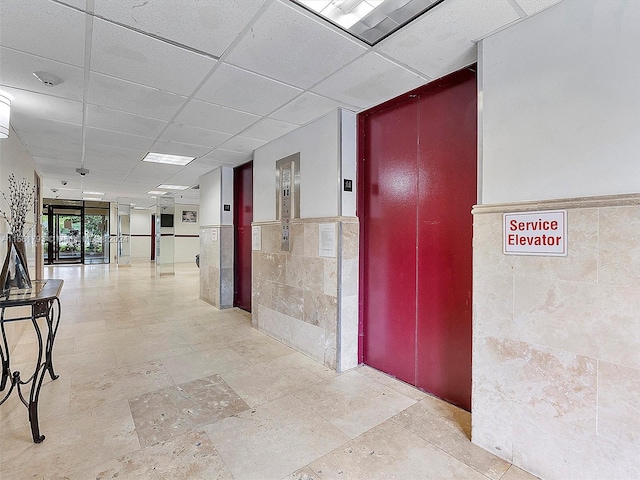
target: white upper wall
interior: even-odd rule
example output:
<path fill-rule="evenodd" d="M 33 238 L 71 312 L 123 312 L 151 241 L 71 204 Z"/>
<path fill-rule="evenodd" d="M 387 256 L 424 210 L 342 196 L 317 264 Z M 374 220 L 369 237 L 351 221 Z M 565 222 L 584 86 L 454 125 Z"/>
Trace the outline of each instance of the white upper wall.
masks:
<path fill-rule="evenodd" d="M 343 200 L 341 196 L 342 175 L 350 175 L 355 172 L 355 113 L 335 110 L 315 121 L 261 147 L 254 152 L 254 184 L 253 188 L 254 206 L 253 222 L 276 220 L 276 161 L 300 151 L 300 218 L 331 217 L 341 215 L 355 216 L 355 190 L 348 195 L 353 197 L 353 201 Z M 345 147 L 345 142 L 354 147 L 344 161 L 353 163 L 353 168 L 345 168 L 342 164 L 341 152 Z M 349 211 L 340 212 L 343 207 Z"/>
<path fill-rule="evenodd" d="M 4 139 L 0 139 L 0 189 L 9 199 L 9 175 L 14 174 L 17 182 L 21 183 L 24 177 L 33 187 L 34 181 L 35 165 L 31 157 L 22 144 L 14 130 L 12 128 L 8 138 Z M 0 196 L 0 207 L 5 213 L 10 214 L 10 207 Z M 31 209 L 26 221 L 29 225 L 33 224 L 33 212 Z M 8 228 L 3 218 L 1 224 L 0 231 L 7 232 Z"/>
<path fill-rule="evenodd" d="M 483 40 L 479 49 L 480 59 L 479 79 L 482 90 L 482 194 L 481 203 L 485 204 L 640 192 L 640 65 L 637 61 L 640 41 L 640 0 L 567 0 L 535 16 Z"/>
<path fill-rule="evenodd" d="M 233 225 L 233 169 L 230 167 L 219 167 L 200 177 L 200 212 L 199 227 L 226 225 Z M 224 204 L 230 205 L 230 211 L 227 212 L 223 210 Z"/>

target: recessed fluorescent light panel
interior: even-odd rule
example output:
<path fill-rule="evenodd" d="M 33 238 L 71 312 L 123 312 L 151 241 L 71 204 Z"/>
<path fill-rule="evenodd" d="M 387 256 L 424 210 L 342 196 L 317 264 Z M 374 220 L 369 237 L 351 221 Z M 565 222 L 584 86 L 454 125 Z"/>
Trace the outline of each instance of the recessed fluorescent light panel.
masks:
<path fill-rule="evenodd" d="M 146 192 L 150 195 L 163 195 L 167 193 L 168 192 L 153 190 Z"/>
<path fill-rule="evenodd" d="M 372 46 L 401 28 L 440 3 L 445 0 L 290 0 L 295 3 L 314 13 L 368 44 Z"/>
<path fill-rule="evenodd" d="M 143 159 L 143 161 L 175 165 L 182 166 L 186 165 L 195 159 L 195 157 L 189 157 L 157 153 L 149 152 Z"/>
<path fill-rule="evenodd" d="M 172 190 L 186 190 L 190 188 L 190 186 L 174 185 L 166 184 L 162 184 L 157 186 L 157 188 L 161 189 Z"/>
<path fill-rule="evenodd" d="M 83 195 L 94 196 L 104 196 L 105 194 L 105 192 L 95 192 L 83 191 Z"/>

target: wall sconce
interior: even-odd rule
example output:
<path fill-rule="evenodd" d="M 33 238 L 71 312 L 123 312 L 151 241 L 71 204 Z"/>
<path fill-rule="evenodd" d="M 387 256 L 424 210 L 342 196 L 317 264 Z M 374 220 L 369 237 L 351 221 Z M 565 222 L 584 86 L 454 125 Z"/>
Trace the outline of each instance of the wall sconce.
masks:
<path fill-rule="evenodd" d="M 9 134 L 10 122 L 10 113 L 11 99 L 7 93 L 0 91 L 0 139 L 4 138 L 8 138 Z"/>

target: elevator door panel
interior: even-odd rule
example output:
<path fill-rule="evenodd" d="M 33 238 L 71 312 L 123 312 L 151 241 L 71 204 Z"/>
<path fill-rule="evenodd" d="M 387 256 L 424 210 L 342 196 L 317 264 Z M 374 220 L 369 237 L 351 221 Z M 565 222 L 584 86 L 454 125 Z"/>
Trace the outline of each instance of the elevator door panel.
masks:
<path fill-rule="evenodd" d="M 362 356 L 363 362 L 467 409 L 471 408 L 471 361 L 472 207 L 477 199 L 476 148 L 476 92 L 475 71 L 463 70 L 361 115 L 360 143 L 361 195 L 359 214 L 362 224 Z"/>
<path fill-rule="evenodd" d="M 418 102 L 419 134 L 419 193 L 417 205 L 418 226 L 417 293 L 417 349 L 416 386 L 469 410 L 471 393 L 471 351 L 472 227 L 471 208 L 476 201 L 477 178 L 476 167 L 476 93 L 475 74 L 470 71 L 460 72 L 454 83 L 435 93 L 422 96 Z"/>
<path fill-rule="evenodd" d="M 253 218 L 253 197 L 252 193 L 253 179 L 253 173 L 252 162 L 249 162 L 234 169 L 234 223 L 235 227 L 234 258 L 234 306 L 238 307 L 249 312 L 251 311 L 252 279 L 251 263 L 252 259 L 252 229 L 251 225 Z"/>
<path fill-rule="evenodd" d="M 416 229 L 414 200 L 417 194 L 417 128 L 416 121 L 417 109 L 414 101 L 380 114 L 371 120 L 365 141 L 370 157 L 366 159 L 364 198 L 367 219 L 364 225 L 365 250 L 364 275 L 364 301 L 367 314 L 363 345 L 365 362 L 373 367 L 391 374 L 409 383 L 415 383 L 415 273 L 416 251 L 415 247 Z"/>

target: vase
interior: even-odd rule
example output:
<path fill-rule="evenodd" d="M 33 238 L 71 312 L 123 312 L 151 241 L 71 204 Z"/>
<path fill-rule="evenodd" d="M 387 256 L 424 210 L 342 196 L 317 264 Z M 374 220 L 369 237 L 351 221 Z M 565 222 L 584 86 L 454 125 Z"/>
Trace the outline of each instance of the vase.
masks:
<path fill-rule="evenodd" d="M 0 276 L 0 285 L 2 285 L 3 293 L 7 293 L 11 288 L 26 289 L 31 288 L 31 280 L 29 275 L 24 238 L 16 237 L 12 235 L 8 235 L 7 249 L 7 253 Z"/>

